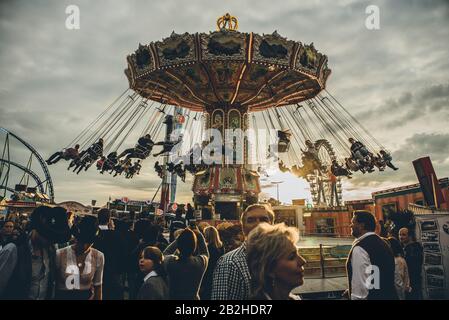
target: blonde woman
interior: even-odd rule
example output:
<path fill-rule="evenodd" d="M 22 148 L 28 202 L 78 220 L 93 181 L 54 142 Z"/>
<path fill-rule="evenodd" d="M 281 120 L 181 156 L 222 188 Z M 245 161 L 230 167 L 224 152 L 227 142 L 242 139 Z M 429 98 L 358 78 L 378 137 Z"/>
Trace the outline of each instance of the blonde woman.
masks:
<path fill-rule="evenodd" d="M 210 300 L 211 298 L 212 285 L 213 275 L 217 262 L 220 257 L 224 255 L 225 251 L 224 246 L 220 238 L 218 231 L 215 227 L 211 226 L 207 226 L 204 230 L 204 235 L 209 253 L 210 256 L 208 266 L 205 274 L 203 278 L 200 294 L 202 300 Z"/>
<path fill-rule="evenodd" d="M 306 261 L 299 254 L 296 245 L 299 238 L 299 234 L 297 229 L 292 227 L 286 227 L 283 223 L 274 225 L 270 225 L 266 223 L 262 223 L 249 233 L 247 247 L 248 253 L 247 257 L 248 265 L 251 277 L 252 291 L 251 298 L 259 300 L 286 300 L 291 299 L 296 300 L 300 298 L 291 294 L 291 290 L 303 284 L 304 268 Z"/>

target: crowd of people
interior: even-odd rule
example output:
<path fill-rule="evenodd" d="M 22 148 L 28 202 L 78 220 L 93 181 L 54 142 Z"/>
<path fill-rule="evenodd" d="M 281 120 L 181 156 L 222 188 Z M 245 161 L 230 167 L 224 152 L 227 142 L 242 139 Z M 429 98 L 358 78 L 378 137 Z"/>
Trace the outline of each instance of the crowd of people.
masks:
<path fill-rule="evenodd" d="M 95 215 L 75 216 L 59 206 L 54 208 L 43 206 L 35 209 L 29 218 L 25 217 L 2 221 L 0 237 L 0 299 L 17 299 L 118 300 L 127 299 L 160 300 L 172 299 L 183 300 L 272 300 L 300 299 L 291 293 L 293 289 L 303 284 L 305 260 L 300 254 L 297 244 L 299 237 L 298 229 L 284 224 L 274 224 L 275 216 L 271 206 L 266 204 L 254 204 L 247 207 L 240 217 L 240 225 L 225 221 L 214 227 L 204 221 L 196 223 L 192 205 L 176 209 L 176 217 L 169 223 L 169 240 L 163 235 L 165 221 L 158 219 L 140 219 L 134 222 L 112 219 L 110 209 L 100 209 Z M 376 220 L 370 212 L 355 210 L 351 224 L 352 233 L 355 239 L 347 260 L 348 288 L 344 295 L 351 300 L 362 299 L 421 299 L 421 270 L 423 261 L 422 246 L 412 238 L 407 228 L 400 229 L 398 239 L 393 237 L 383 238 L 375 234 Z"/>

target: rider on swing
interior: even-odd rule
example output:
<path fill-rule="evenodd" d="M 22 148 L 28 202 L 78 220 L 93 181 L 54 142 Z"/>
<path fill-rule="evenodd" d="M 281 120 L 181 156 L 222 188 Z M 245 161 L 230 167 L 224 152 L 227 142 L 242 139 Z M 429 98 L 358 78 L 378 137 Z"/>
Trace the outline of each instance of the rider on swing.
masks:
<path fill-rule="evenodd" d="M 357 163 L 359 167 L 362 172 L 364 171 L 373 172 L 374 170 L 372 164 L 371 166 L 370 156 L 369 152 L 364 144 L 359 141 L 357 141 L 353 138 L 349 138 L 349 142 L 351 143 L 351 156 L 353 160 Z"/>
<path fill-rule="evenodd" d="M 126 155 L 125 161 L 126 161 L 131 158 L 137 158 L 143 160 L 147 158 L 151 152 L 154 145 L 154 143 L 151 138 L 150 134 L 146 134 L 145 136 L 139 138 L 137 143 L 134 148 L 130 148 L 123 151 L 118 157 L 119 159 Z"/>
<path fill-rule="evenodd" d="M 154 168 L 156 172 L 160 178 L 163 178 L 163 166 L 159 164 L 159 161 L 155 161 L 157 162 L 155 163 Z"/>
<path fill-rule="evenodd" d="M 180 177 L 183 182 L 185 182 L 186 175 L 186 171 L 182 166 L 183 163 L 181 162 L 177 164 L 176 164 L 174 168 L 174 172 Z"/>
<path fill-rule="evenodd" d="M 117 153 L 116 151 L 109 153 L 105 160 L 105 161 L 103 164 L 102 169 L 100 173 L 103 174 L 105 170 L 106 171 L 113 170 L 115 166 L 118 162 Z"/>
<path fill-rule="evenodd" d="M 182 141 L 182 135 L 178 140 L 174 142 L 170 141 L 163 141 L 155 143 L 154 145 L 161 145 L 163 146 L 162 150 L 158 153 L 153 155 L 155 157 L 171 151 L 174 147 L 176 145 Z"/>
<path fill-rule="evenodd" d="M 75 167 L 73 171 L 74 173 L 78 168 L 77 174 L 81 173 L 79 172 L 84 168 L 86 172 L 90 166 L 98 159 L 102 156 L 103 152 L 103 148 L 104 142 L 102 138 L 100 138 L 97 142 L 93 144 L 86 150 L 82 152 L 78 158 L 73 160 L 70 164 L 68 169 L 69 169 L 73 166 L 76 166 Z"/>
<path fill-rule="evenodd" d="M 56 164 L 59 160 L 63 159 L 67 161 L 76 159 L 79 155 L 79 151 L 80 145 L 76 143 L 75 147 L 66 149 L 63 150 L 55 153 L 45 162 L 49 165 Z"/>
<path fill-rule="evenodd" d="M 333 175 L 337 177 L 340 176 L 345 176 L 349 179 L 351 179 L 351 172 L 342 166 L 336 161 L 338 160 L 332 160 L 331 171 Z"/>
<path fill-rule="evenodd" d="M 136 161 L 133 165 L 128 167 L 125 178 L 129 179 L 132 178 L 133 178 L 134 174 L 139 174 L 140 172 L 141 166 L 140 161 L 141 161 L 140 159 Z"/>

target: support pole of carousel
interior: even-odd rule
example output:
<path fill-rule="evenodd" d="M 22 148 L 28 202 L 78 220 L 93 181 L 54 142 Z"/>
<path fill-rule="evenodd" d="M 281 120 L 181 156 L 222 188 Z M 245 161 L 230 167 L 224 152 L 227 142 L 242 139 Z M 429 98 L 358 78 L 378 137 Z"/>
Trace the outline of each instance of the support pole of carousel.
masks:
<path fill-rule="evenodd" d="M 209 193 L 211 197 L 211 204 L 214 208 L 216 213 L 220 215 L 221 219 L 232 220 L 238 220 L 241 213 L 245 206 L 249 204 L 247 201 L 250 195 L 255 198 L 254 202 L 257 202 L 257 196 L 259 192 L 259 183 L 257 173 L 249 169 L 248 158 L 248 149 L 247 142 L 235 140 L 233 136 L 226 135 L 240 129 L 243 132 L 248 129 L 248 109 L 238 104 L 223 103 L 214 105 L 206 106 L 206 111 L 208 114 L 206 125 L 206 129 L 214 129 L 219 131 L 222 138 L 223 148 L 222 161 L 218 164 L 214 164 L 210 165 L 208 175 L 212 177 L 209 189 Z"/>
<path fill-rule="evenodd" d="M 174 112 L 174 123 L 173 128 L 174 130 L 178 130 L 182 128 L 183 117 L 182 114 L 182 108 L 176 106 Z M 170 187 L 171 191 L 170 198 L 170 202 L 173 203 L 176 201 L 177 180 L 177 174 L 176 173 L 172 174 L 171 173 L 171 178 Z M 170 132 L 169 136 L 172 133 Z"/>
<path fill-rule="evenodd" d="M 164 155 L 163 165 L 164 169 L 163 179 L 161 189 L 161 193 L 160 208 L 165 214 L 167 211 L 170 199 L 170 174 L 167 170 L 168 155 Z M 170 136 L 173 130 L 173 116 L 167 115 L 164 122 L 166 125 L 166 132 L 164 141 L 166 142 L 170 141 Z"/>

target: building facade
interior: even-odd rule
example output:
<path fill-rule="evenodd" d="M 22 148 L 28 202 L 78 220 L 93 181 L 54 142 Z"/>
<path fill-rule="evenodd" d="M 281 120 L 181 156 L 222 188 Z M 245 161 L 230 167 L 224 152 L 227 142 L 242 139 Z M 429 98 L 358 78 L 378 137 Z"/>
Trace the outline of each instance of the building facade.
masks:
<path fill-rule="evenodd" d="M 371 212 L 376 218 L 377 221 L 386 221 L 390 212 L 396 212 L 408 210 L 410 205 L 426 206 L 425 200 L 419 183 L 377 191 L 372 194 L 372 199 L 350 201 L 346 201 L 344 206 L 329 208 L 310 208 L 306 209 L 303 216 L 304 222 L 304 235 L 326 236 L 351 237 L 351 232 L 350 227 L 353 211 L 358 210 L 363 210 Z M 442 208 L 449 208 L 449 178 L 444 178 L 438 181 L 442 191 L 445 202 L 441 204 Z M 380 231 L 380 225 L 376 231 Z"/>
<path fill-rule="evenodd" d="M 378 191 L 372 194 L 375 206 L 375 215 L 377 219 L 385 221 L 389 213 L 392 212 L 407 210 L 410 204 L 414 204 L 422 206 L 426 206 L 424 196 L 419 183 L 413 184 L 389 189 Z M 442 208 L 449 208 L 449 178 L 444 178 L 439 180 L 439 184 L 445 200 L 442 204 Z"/>
<path fill-rule="evenodd" d="M 284 222 L 286 225 L 296 227 L 297 227 L 302 235 L 305 231 L 305 228 L 303 216 L 304 212 L 304 205 L 284 205 L 280 206 L 273 206 L 273 210 L 275 214 L 275 223 L 279 223 Z"/>

